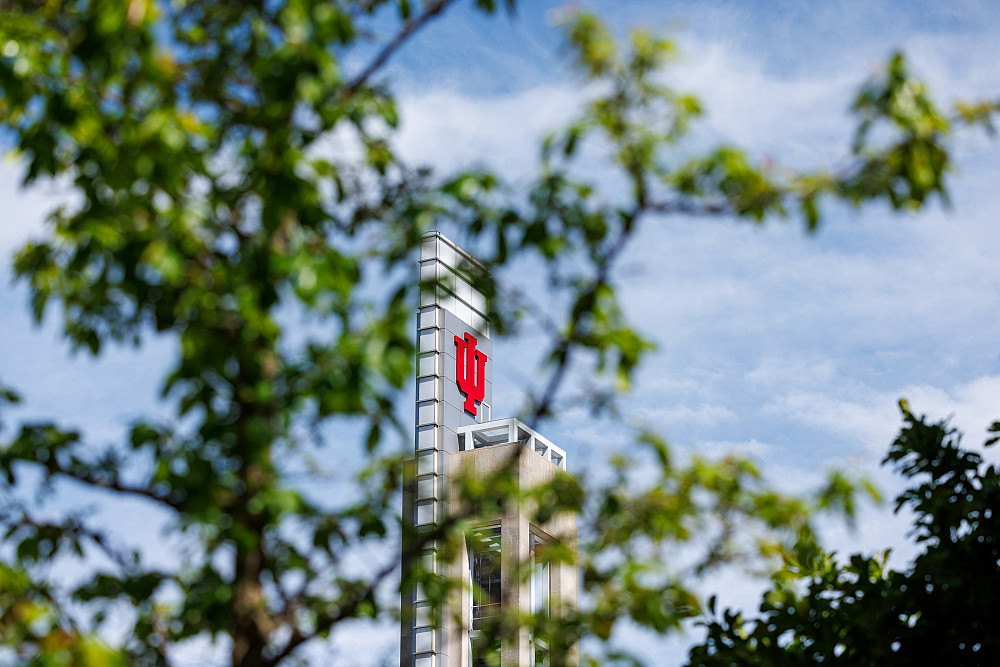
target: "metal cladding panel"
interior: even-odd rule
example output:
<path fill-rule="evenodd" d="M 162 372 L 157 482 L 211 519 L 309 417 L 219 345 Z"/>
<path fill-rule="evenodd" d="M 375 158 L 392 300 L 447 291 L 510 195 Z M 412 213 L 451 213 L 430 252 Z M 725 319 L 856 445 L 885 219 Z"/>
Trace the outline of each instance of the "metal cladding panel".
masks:
<path fill-rule="evenodd" d="M 444 382 L 444 389 L 442 399 L 446 404 L 458 409 L 463 409 L 465 399 L 465 395 L 461 393 L 453 376 Z M 455 370 L 453 367 L 451 375 L 454 376 Z M 475 423 L 477 419 L 472 419 L 471 422 Z M 457 426 L 466 425 L 465 423 L 462 423 Z M 488 404 L 489 400 L 483 399 Z"/>
<path fill-rule="evenodd" d="M 433 498 L 436 496 L 435 481 L 435 477 L 431 476 L 417 480 L 416 495 L 418 500 L 429 498 Z"/>
<path fill-rule="evenodd" d="M 418 379 L 417 384 L 417 400 L 420 401 L 431 400 L 440 398 L 437 391 L 439 382 L 437 377 L 427 377 Z"/>
<path fill-rule="evenodd" d="M 442 429 L 441 434 L 440 448 L 444 451 L 449 453 L 459 451 L 459 442 L 457 432 L 450 429 Z"/>
<path fill-rule="evenodd" d="M 432 500 L 421 500 L 416 504 L 415 513 L 415 521 L 416 525 L 429 525 L 434 523 L 436 519 L 436 501 Z"/>
<path fill-rule="evenodd" d="M 472 423 L 476 423 L 460 406 L 450 405 L 446 403 L 443 408 L 441 417 L 443 428 L 456 432 L 462 426 Z"/>
<path fill-rule="evenodd" d="M 440 375 L 439 359 L 443 356 L 436 352 L 425 353 L 420 355 L 418 361 L 418 367 L 417 372 L 419 377 L 431 375 Z"/>
<path fill-rule="evenodd" d="M 492 358 L 492 343 L 488 334 L 477 328 L 467 321 L 462 319 L 456 314 L 445 310 L 443 313 L 442 324 L 442 328 L 451 332 L 452 336 L 456 335 L 463 336 L 467 331 L 478 339 L 477 349 L 485 353 L 488 358 Z M 446 346 L 451 352 L 453 357 L 455 346 L 453 337 L 445 340 Z"/>
<path fill-rule="evenodd" d="M 438 318 L 440 310 L 434 306 L 422 308 L 418 314 L 418 329 L 430 328 L 439 326 Z"/>
<path fill-rule="evenodd" d="M 417 454 L 417 474 L 420 475 L 429 474 L 437 472 L 437 462 L 435 452 L 431 452 Z"/>
<path fill-rule="evenodd" d="M 435 449 L 439 446 L 437 436 L 438 427 L 435 423 L 430 425 L 418 426 L 416 436 L 416 450 Z"/>
<path fill-rule="evenodd" d="M 439 350 L 439 345 L 438 330 L 433 328 L 429 329 L 421 330 L 418 336 L 418 349 L 420 353 L 434 352 Z"/>
<path fill-rule="evenodd" d="M 420 605 L 417 605 L 414 620 L 414 625 L 417 627 L 429 627 L 432 625 L 431 620 L 431 606 L 428 604 L 424 604 Z"/>
<path fill-rule="evenodd" d="M 417 425 L 421 426 L 439 423 L 440 417 L 440 412 L 436 401 L 431 400 L 418 403 L 416 415 L 417 417 Z"/>
<path fill-rule="evenodd" d="M 436 644 L 435 639 L 435 631 L 431 629 L 423 629 L 415 631 L 413 634 L 414 640 L 414 652 L 429 652 L 434 650 Z"/>

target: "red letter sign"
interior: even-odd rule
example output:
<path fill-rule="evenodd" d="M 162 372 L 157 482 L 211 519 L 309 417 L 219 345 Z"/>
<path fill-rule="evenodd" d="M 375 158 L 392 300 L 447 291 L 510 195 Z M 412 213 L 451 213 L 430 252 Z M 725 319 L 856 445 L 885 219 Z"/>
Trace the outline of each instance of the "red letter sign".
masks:
<path fill-rule="evenodd" d="M 459 390 L 467 396 L 463 408 L 473 416 L 477 413 L 475 403 L 482 401 L 485 395 L 485 376 L 484 372 L 487 359 L 486 355 L 476 349 L 477 338 L 468 333 L 464 333 L 464 340 L 456 335 L 454 339 L 458 348 L 456 356 L 456 377 Z"/>

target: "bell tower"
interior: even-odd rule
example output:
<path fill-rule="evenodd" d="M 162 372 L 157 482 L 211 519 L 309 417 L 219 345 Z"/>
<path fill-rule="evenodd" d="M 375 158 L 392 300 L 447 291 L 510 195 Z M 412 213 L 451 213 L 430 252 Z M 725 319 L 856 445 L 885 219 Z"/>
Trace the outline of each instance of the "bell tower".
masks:
<path fill-rule="evenodd" d="M 459 475 L 487 476 L 505 468 L 517 476 L 517 484 L 527 489 L 566 472 L 566 452 L 514 418 L 493 419 L 493 353 L 486 299 L 474 286 L 487 269 L 437 231 L 424 234 L 420 260 L 420 303 L 417 314 L 417 367 L 413 482 L 403 493 L 403 519 L 416 534 L 429 530 L 449 515 L 451 490 Z M 512 507 L 500 516 L 477 516 L 459 557 L 446 562 L 432 541 L 419 553 L 425 568 L 462 584 L 436 616 L 420 587 L 402 591 L 400 667 L 476 667 L 493 664 L 512 667 L 549 664 L 551 647 L 525 630 L 516 637 L 503 637 L 499 645 L 486 643 L 479 628 L 501 609 L 554 615 L 577 604 L 577 568 L 566 564 L 550 564 L 542 557 L 546 542 L 557 539 L 575 549 L 576 523 L 574 514 L 556 515 L 544 525 L 533 525 L 525 508 Z"/>

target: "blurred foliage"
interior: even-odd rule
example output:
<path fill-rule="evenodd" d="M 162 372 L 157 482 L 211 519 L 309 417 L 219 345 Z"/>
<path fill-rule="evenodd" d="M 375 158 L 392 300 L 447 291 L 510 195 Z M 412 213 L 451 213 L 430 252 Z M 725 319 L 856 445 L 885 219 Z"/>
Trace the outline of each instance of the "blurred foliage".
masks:
<path fill-rule="evenodd" d="M 803 172 L 779 167 L 726 145 L 695 155 L 683 141 L 702 110 L 696 98 L 669 87 L 664 71 L 675 51 L 671 41 L 640 29 L 620 41 L 598 18 L 583 12 L 568 17 L 567 46 L 590 93 L 579 118 L 543 141 L 537 178 L 523 190 L 484 170 L 442 176 L 402 162 L 392 148 L 400 114 L 384 75 L 385 66 L 407 41 L 457 2 L 450 0 L 284 0 L 238 4 L 200 0 L 27 0 L 0 3 L 0 136 L 23 168 L 25 189 L 55 181 L 73 192 L 48 218 L 47 233 L 17 252 L 14 275 L 28 286 L 35 319 L 60 309 L 65 339 L 93 356 L 109 345 L 167 338 L 177 353 L 161 388 L 175 415 L 132 423 L 125 442 L 103 447 L 53 421 L 24 423 L 11 431 L 7 405 L 0 405 L 0 502 L 3 647 L 30 664 L 170 664 L 176 648 L 197 637 L 230 647 L 232 665 L 290 665 L 347 619 L 391 617 L 394 607 L 378 591 L 399 572 L 392 541 L 406 531 L 397 511 L 405 466 L 385 443 L 409 430 L 396 421 L 394 403 L 415 372 L 411 319 L 417 284 L 413 267 L 421 235 L 439 222 L 459 230 L 492 272 L 476 284 L 492 301 L 495 332 L 512 331 L 523 317 L 537 317 L 551 334 L 543 383 L 525 414 L 533 425 L 553 412 L 574 361 L 592 365 L 621 391 L 653 344 L 630 325 L 616 297 L 614 265 L 643 222 L 682 215 L 742 218 L 757 222 L 794 215 L 811 231 L 821 225 L 824 200 L 887 201 L 900 210 L 921 207 L 934 195 L 945 198 L 951 131 L 957 123 L 992 127 L 993 103 L 963 103 L 951 117 L 938 109 L 898 55 L 857 97 L 858 132 L 846 167 Z M 694 583 L 717 565 L 739 562 L 758 568 L 819 553 L 809 523 L 814 511 L 854 512 L 855 486 L 838 476 L 812 500 L 775 493 L 744 458 L 674 460 L 662 437 L 640 430 L 635 443 L 649 452 L 650 466 L 615 459 L 610 483 L 560 477 L 542 489 L 520 491 L 502 477 L 463 491 L 477 503 L 518 502 L 521 491 L 544 499 L 545 511 L 579 511 L 585 605 L 560 619 L 514 618 L 497 631 L 540 622 L 555 644 L 569 646 L 581 636 L 608 638 L 622 619 L 665 633 L 699 612 Z M 187 546 L 174 570 L 153 566 L 118 536 L 94 532 L 82 512 L 43 522 L 35 516 L 50 489 L 65 483 L 153 504 L 174 518 L 175 538 Z M 309 459 L 303 432 L 337 437 L 337 424 L 367 424 L 362 446 L 371 460 L 345 497 L 320 505 L 298 486 L 287 462 Z M 526 256 L 543 262 L 567 312 L 550 314 L 499 282 L 507 264 Z M 412 555 L 430 541 L 462 539 L 468 517 L 456 515 L 407 542 Z M 420 581 L 436 600 L 458 585 L 422 570 L 418 559 L 402 575 L 402 587 Z M 359 548 L 392 553 L 381 567 L 360 576 L 343 564 Z M 76 561 L 95 574 L 82 584 L 46 584 L 49 569 Z M 126 637 L 111 648 L 98 641 L 116 609 Z M 688 547 L 704 550 L 685 567 L 667 567 L 669 552 Z M 586 168 L 596 156 L 615 176 L 609 181 Z M 307 314 L 311 325 L 289 332 L 289 315 Z M 635 660 L 610 648 L 603 661 L 633 665 Z M 477 0 L 484 13 L 516 4 Z M 39 482 L 36 502 L 24 504 L 25 487 Z M 14 391 L 2 389 L 0 403 L 15 403 Z M 593 405 L 608 407 L 607 395 L 593 394 Z"/>
<path fill-rule="evenodd" d="M 41 667 L 65 665 L 103 667 L 115 667 L 126 664 L 120 653 L 94 637 L 80 631 L 72 624 L 46 587 L 35 582 L 23 568 L 0 563 L 0 644 L 14 649 L 18 664 L 28 667 Z"/>
<path fill-rule="evenodd" d="M 712 606 L 706 642 L 690 650 L 689 665 L 759 664 L 764 665 L 845 664 L 855 665 L 996 664 L 1000 657 L 1000 644 L 992 622 L 1000 611 L 1000 476 L 996 465 L 985 465 L 981 454 L 960 447 L 961 435 L 946 422 L 931 423 L 913 414 L 902 400 L 904 425 L 884 461 L 911 484 L 896 500 L 896 512 L 907 509 L 913 513 L 910 537 L 922 549 L 904 572 L 887 567 L 888 552 L 868 556 L 856 554 L 845 560 L 822 552 L 807 560 L 792 560 L 773 588 L 764 594 L 757 618 L 746 618 L 731 609 L 718 614 Z M 1000 422 L 993 423 L 989 432 L 1000 432 Z"/>

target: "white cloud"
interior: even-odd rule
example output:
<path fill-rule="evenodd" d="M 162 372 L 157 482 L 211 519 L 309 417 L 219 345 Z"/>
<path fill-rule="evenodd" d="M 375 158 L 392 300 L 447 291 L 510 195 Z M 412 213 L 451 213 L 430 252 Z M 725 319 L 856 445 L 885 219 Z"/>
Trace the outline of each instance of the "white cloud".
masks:
<path fill-rule="evenodd" d="M 764 414 L 777 414 L 787 419 L 801 423 L 822 431 L 843 437 L 848 442 L 858 442 L 873 448 L 882 448 L 890 441 L 897 427 L 894 418 L 899 412 L 894 409 L 893 402 L 880 395 L 877 400 L 863 404 L 847 400 L 842 400 L 816 392 L 791 392 L 778 398 L 763 409 Z"/>
<path fill-rule="evenodd" d="M 931 422 L 951 417 L 951 424 L 967 433 L 965 446 L 975 446 L 988 425 L 1000 417 L 1000 375 L 979 377 L 948 390 L 928 385 L 905 386 L 893 391 L 878 392 L 869 390 L 866 395 L 850 400 L 819 393 L 793 392 L 780 396 L 764 407 L 764 412 L 778 414 L 790 420 L 868 444 L 876 452 L 883 452 L 898 430 L 902 420 L 896 403 L 899 398 L 907 398 L 911 408 L 917 415 L 926 415 Z"/>
<path fill-rule="evenodd" d="M 487 166 L 508 176 L 516 178 L 532 174 L 537 163 L 541 136 L 557 128 L 578 112 L 581 95 L 571 86 L 542 86 L 505 95 L 481 97 L 470 97 L 459 92 L 433 89 L 419 95 L 410 93 L 401 99 L 401 131 L 395 143 L 402 157 L 418 164 L 432 164 L 452 169 Z"/>
<path fill-rule="evenodd" d="M 710 130 L 706 133 L 718 141 L 756 147 L 761 154 L 776 157 L 781 161 L 802 165 L 819 164 L 843 155 L 849 126 L 845 112 L 851 91 L 858 79 L 855 73 L 847 72 L 781 76 L 766 72 L 763 61 L 754 55 L 733 50 L 729 44 L 717 40 L 683 39 L 685 59 L 670 77 L 678 89 L 693 91 L 702 101 L 706 112 L 705 121 Z"/>
<path fill-rule="evenodd" d="M 650 425 L 661 429 L 694 424 L 705 426 L 727 421 L 736 421 L 736 416 L 731 410 L 719 405 L 702 404 L 694 407 L 683 405 L 678 405 L 659 407 L 647 407 L 639 408 L 633 411 L 634 415 Z"/>
<path fill-rule="evenodd" d="M 758 459 L 771 458 L 777 450 L 774 444 L 752 439 L 748 441 L 707 441 L 699 442 L 696 448 L 698 452 L 710 456 L 716 456 L 730 454 L 739 454 Z"/>
<path fill-rule="evenodd" d="M 775 387 L 805 381 L 823 384 L 832 380 L 837 374 L 836 366 L 831 360 L 814 357 L 808 360 L 792 356 L 788 358 L 776 357 L 765 357 L 755 368 L 746 374 L 746 378 L 750 384 L 766 390 Z"/>

